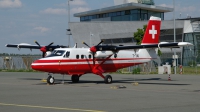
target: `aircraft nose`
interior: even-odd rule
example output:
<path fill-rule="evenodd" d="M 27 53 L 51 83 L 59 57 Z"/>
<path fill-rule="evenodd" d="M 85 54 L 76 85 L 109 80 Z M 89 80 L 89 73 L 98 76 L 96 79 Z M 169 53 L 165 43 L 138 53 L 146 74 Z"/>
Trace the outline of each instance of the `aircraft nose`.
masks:
<path fill-rule="evenodd" d="M 41 69 L 41 67 L 39 63 L 40 63 L 39 60 L 34 61 L 31 65 L 32 69 L 40 71 Z"/>

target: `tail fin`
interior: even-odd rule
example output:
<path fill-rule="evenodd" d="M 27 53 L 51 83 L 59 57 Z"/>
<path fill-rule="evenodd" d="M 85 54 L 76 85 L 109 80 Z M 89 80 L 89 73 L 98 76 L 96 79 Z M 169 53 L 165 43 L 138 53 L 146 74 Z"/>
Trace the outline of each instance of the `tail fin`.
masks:
<path fill-rule="evenodd" d="M 158 44 L 159 42 L 160 32 L 161 22 L 161 18 L 157 17 L 155 17 L 151 16 L 148 23 L 145 33 L 145 34 L 144 36 L 141 44 L 143 45 L 148 44 Z"/>

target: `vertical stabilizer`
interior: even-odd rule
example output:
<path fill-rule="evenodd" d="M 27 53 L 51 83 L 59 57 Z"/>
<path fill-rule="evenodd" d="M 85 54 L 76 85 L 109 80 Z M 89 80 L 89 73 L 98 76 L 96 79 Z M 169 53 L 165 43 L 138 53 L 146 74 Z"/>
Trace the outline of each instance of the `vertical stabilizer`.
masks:
<path fill-rule="evenodd" d="M 161 18 L 157 17 L 155 17 L 151 16 L 148 23 L 144 36 L 141 44 L 143 45 L 148 44 L 158 44 L 159 42 L 160 32 L 161 22 Z"/>

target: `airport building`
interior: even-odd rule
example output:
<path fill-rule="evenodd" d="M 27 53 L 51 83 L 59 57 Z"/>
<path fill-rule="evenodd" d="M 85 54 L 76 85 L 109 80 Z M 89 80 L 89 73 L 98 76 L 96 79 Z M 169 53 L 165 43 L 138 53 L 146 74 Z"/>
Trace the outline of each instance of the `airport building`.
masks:
<path fill-rule="evenodd" d="M 143 26 L 147 24 L 149 18 L 152 16 L 160 17 L 162 20 L 160 42 L 174 42 L 174 20 L 164 20 L 165 13 L 172 12 L 173 8 L 166 7 L 156 6 L 153 0 L 114 0 L 115 5 L 109 7 L 98 9 L 88 11 L 74 14 L 74 16 L 80 18 L 80 22 L 70 22 L 69 26 L 74 42 L 78 44 L 78 47 L 87 47 L 82 44 L 83 41 L 87 43 L 92 46 L 93 45 L 97 45 L 101 40 L 105 40 L 103 44 L 122 45 L 135 45 L 136 43 L 133 35 L 135 31 L 136 33 L 138 28 L 143 28 Z M 173 49 L 165 48 L 167 49 L 161 49 L 162 53 L 161 60 L 161 64 L 165 64 L 165 62 L 169 62 L 171 65 L 173 58 L 172 60 L 172 55 L 174 55 L 174 49 L 178 57 L 178 63 L 182 65 L 187 66 L 193 64 L 199 64 L 200 62 L 199 56 L 200 40 L 200 18 L 188 18 L 184 19 L 176 19 L 175 28 L 176 26 L 176 42 L 184 41 L 193 43 L 195 45 L 192 47 L 188 47 Z"/>

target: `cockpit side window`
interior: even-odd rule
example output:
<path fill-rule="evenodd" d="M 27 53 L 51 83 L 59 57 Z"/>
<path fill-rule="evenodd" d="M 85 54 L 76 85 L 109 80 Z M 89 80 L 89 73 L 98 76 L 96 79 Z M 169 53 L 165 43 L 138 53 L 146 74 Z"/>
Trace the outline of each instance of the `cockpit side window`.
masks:
<path fill-rule="evenodd" d="M 70 52 L 68 50 L 65 55 L 66 58 L 69 58 L 70 54 Z"/>

